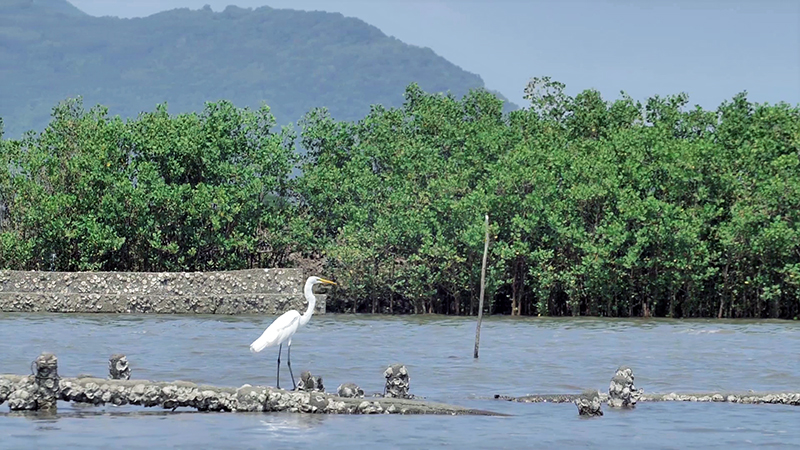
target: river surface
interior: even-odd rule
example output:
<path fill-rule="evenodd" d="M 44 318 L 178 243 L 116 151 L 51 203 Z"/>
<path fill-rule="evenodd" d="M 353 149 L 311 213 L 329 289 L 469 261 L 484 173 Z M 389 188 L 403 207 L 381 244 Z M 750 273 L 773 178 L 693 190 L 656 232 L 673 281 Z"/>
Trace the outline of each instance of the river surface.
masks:
<path fill-rule="evenodd" d="M 329 393 L 343 382 L 355 382 L 369 394 L 383 390 L 383 370 L 390 364 L 400 362 L 409 368 L 411 393 L 432 400 L 506 413 L 512 417 L 438 416 L 332 416 L 282 413 L 200 413 L 182 408 L 174 412 L 134 406 L 81 406 L 60 402 L 57 416 L 45 417 L 30 413 L 10 413 L 6 404 L 0 406 L 0 449 L 55 448 L 285 448 L 289 449 L 412 448 L 726 448 L 800 448 L 800 408 L 791 406 L 676 402 L 640 403 L 634 411 L 614 411 L 603 405 L 604 417 L 580 419 L 573 404 L 527 404 L 492 400 L 494 394 L 518 396 L 535 393 L 575 393 L 590 387 L 606 392 L 616 367 L 627 364 L 634 369 L 636 386 L 648 392 L 753 391 L 800 391 L 800 322 L 689 320 L 621 320 L 582 318 L 527 318 L 489 317 L 483 321 L 479 360 L 472 359 L 476 319 L 439 316 L 379 316 L 325 315 L 316 317 L 294 337 L 292 358 L 295 377 L 304 369 L 322 377 Z M 259 316 L 84 315 L 0 313 L 0 373 L 29 374 L 31 361 L 44 350 L 57 354 L 60 376 L 93 375 L 107 377 L 108 356 L 125 352 L 131 365 L 132 378 L 166 381 L 180 379 L 223 386 L 274 385 L 276 348 L 252 355 L 248 346 L 274 318 Z M 285 364 L 280 372 L 283 386 L 292 386 Z"/>

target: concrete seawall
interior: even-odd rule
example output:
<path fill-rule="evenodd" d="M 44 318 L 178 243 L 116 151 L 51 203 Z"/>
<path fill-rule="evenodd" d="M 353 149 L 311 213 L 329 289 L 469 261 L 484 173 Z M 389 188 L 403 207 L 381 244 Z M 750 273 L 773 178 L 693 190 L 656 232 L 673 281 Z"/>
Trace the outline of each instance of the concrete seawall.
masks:
<path fill-rule="evenodd" d="M 193 314 L 280 314 L 290 309 L 305 310 L 307 306 L 302 290 L 305 279 L 302 269 L 250 269 L 248 270 L 212 272 L 82 272 L 0 271 L 0 312 L 122 313 Z M 316 314 L 326 313 L 326 294 L 317 294 Z"/>

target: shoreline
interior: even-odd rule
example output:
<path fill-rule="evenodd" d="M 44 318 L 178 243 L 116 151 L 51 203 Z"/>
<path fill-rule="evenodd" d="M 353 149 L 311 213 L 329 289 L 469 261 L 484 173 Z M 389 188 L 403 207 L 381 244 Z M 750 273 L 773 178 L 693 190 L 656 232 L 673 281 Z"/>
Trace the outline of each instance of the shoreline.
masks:
<path fill-rule="evenodd" d="M 305 280 L 302 269 L 249 269 L 233 271 L 198 272 L 53 272 L 0 270 L 0 312 L 108 313 L 189 314 L 218 314 L 227 315 L 250 314 L 278 314 L 293 309 L 302 310 L 307 306 L 302 294 L 302 284 Z M 317 294 L 316 314 L 326 314 L 326 295 Z"/>
<path fill-rule="evenodd" d="M 229 271 L 191 272 L 63 272 L 0 270 L 0 313 L 127 314 L 192 315 L 278 315 L 291 309 L 302 310 L 308 307 L 302 294 L 302 286 L 306 276 L 302 268 L 281 268 L 277 269 L 249 269 Z M 710 321 L 718 323 L 765 322 L 795 322 L 797 319 L 763 318 L 673 317 L 637 316 L 618 317 L 604 316 L 546 316 L 495 314 L 485 314 L 486 318 L 505 317 L 517 320 L 543 319 L 573 321 L 577 319 L 633 320 L 642 321 Z M 436 313 L 362 313 L 328 311 L 327 294 L 316 292 L 317 302 L 315 314 L 330 314 L 352 316 L 404 316 L 477 318 L 473 315 L 451 315 Z"/>

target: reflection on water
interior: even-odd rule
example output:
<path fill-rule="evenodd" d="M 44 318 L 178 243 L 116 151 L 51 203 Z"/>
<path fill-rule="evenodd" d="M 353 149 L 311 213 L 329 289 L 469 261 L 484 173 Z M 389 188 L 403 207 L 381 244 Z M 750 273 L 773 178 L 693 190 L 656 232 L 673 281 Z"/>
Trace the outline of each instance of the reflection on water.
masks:
<path fill-rule="evenodd" d="M 0 448 L 29 448 L 33 445 L 92 447 L 121 446 L 127 447 L 218 448 L 348 448 L 364 446 L 423 448 L 452 444 L 465 447 L 528 448 L 532 440 L 546 447 L 593 447 L 700 448 L 784 445 L 800 442 L 797 420 L 800 409 L 779 405 L 684 404 L 642 404 L 633 412 L 608 411 L 598 420 L 579 420 L 574 405 L 520 404 L 490 400 L 493 394 L 520 395 L 532 393 L 575 392 L 586 388 L 607 389 L 609 379 L 619 364 L 634 367 L 637 385 L 650 392 L 730 390 L 781 391 L 800 387 L 800 322 L 699 320 L 485 317 L 481 335 L 481 358 L 473 360 L 475 318 L 440 316 L 375 316 L 329 315 L 316 317 L 294 337 L 292 357 L 295 374 L 307 369 L 322 377 L 329 392 L 345 381 L 358 383 L 367 393 L 382 391 L 382 373 L 387 365 L 401 361 L 411 370 L 411 392 L 430 399 L 512 414 L 510 418 L 464 417 L 368 417 L 277 414 L 212 414 L 180 409 L 174 412 L 130 406 L 89 407 L 60 403 L 58 416 L 43 417 L 33 413 L 0 412 Z M 133 377 L 157 380 L 185 379 L 218 385 L 274 384 L 276 348 L 252 355 L 247 347 L 274 318 L 259 316 L 201 316 L 0 314 L 0 373 L 27 373 L 31 361 L 44 350 L 57 354 L 62 377 L 85 373 L 106 377 L 108 356 L 124 352 L 131 363 Z"/>

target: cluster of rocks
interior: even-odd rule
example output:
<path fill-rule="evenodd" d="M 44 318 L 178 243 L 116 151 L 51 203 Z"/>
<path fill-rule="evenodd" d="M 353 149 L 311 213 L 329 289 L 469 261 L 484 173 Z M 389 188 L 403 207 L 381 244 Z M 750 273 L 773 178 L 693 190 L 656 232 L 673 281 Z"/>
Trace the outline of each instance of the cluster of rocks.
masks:
<path fill-rule="evenodd" d="M 282 411 L 304 413 L 350 414 L 402 414 L 501 415 L 496 413 L 419 400 L 409 393 L 410 376 L 407 368 L 401 364 L 393 364 L 384 371 L 385 385 L 383 396 L 379 393 L 368 400 L 364 398 L 364 391 L 354 383 L 344 383 L 338 387 L 337 394 L 326 394 L 322 378 L 307 371 L 302 372 L 296 391 L 288 391 L 270 387 L 245 385 L 239 388 L 224 388 L 179 381 L 169 383 L 130 379 L 131 371 L 126 355 L 114 354 L 109 360 L 109 378 L 105 379 L 83 376 L 72 378 L 62 378 L 58 375 L 56 355 L 44 353 L 33 362 L 34 373 L 28 376 L 0 375 L 0 404 L 7 402 L 11 410 L 55 411 L 59 400 L 92 404 L 137 405 L 170 409 L 189 407 L 202 411 L 238 411 L 263 412 Z M 754 393 L 734 394 L 713 393 L 709 394 L 645 394 L 634 386 L 634 376 L 631 368 L 622 365 L 613 375 L 607 395 L 591 389 L 580 394 L 536 395 L 522 397 L 494 396 L 499 399 L 522 402 L 575 403 L 581 416 L 592 417 L 603 416 L 602 403 L 606 402 L 610 408 L 634 408 L 638 401 L 669 401 L 724 402 L 749 404 L 768 403 L 800 406 L 800 392 L 759 394 Z"/>
<path fill-rule="evenodd" d="M 677 401 L 700 402 L 722 402 L 748 404 L 783 404 L 796 406 L 800 406 L 800 392 L 776 393 L 766 393 L 760 394 L 752 392 L 748 393 L 733 393 L 725 394 L 721 393 L 705 394 L 678 394 L 674 393 L 664 394 L 650 394 L 641 396 L 640 401 Z"/>
<path fill-rule="evenodd" d="M 26 377 L 20 377 L 0 378 L 0 404 L 7 401 L 11 410 L 30 410 L 55 411 L 57 407 L 57 401 L 60 388 L 60 380 L 57 370 L 57 359 L 55 355 L 43 352 L 33 363 L 34 374 Z"/>
<path fill-rule="evenodd" d="M 611 380 L 609 388 L 608 395 L 605 399 L 609 407 L 614 408 L 634 408 L 643 393 L 643 389 L 635 389 L 633 371 L 630 367 L 625 366 L 621 366 L 616 371 Z M 604 415 L 601 408 L 602 399 L 598 391 L 586 390 L 573 401 L 578 409 L 579 415 L 592 417 Z"/>
<path fill-rule="evenodd" d="M 409 393 L 410 377 L 407 368 L 401 364 L 393 364 L 384 371 L 385 383 L 384 396 L 391 398 L 413 398 L 414 396 Z"/>
<path fill-rule="evenodd" d="M 526 403 L 572 403 L 577 400 L 580 399 L 582 394 L 537 394 L 517 397 L 495 394 L 494 399 Z M 600 394 L 601 402 L 607 400 L 607 395 L 603 394 Z"/>
<path fill-rule="evenodd" d="M 606 402 L 610 408 L 633 408 L 643 395 L 643 390 L 634 386 L 634 378 L 632 368 L 625 366 L 621 366 L 616 370 L 609 387 L 608 394 L 603 394 L 595 390 L 587 390 L 579 394 L 532 395 L 520 397 L 515 397 L 495 395 L 494 399 L 531 403 L 545 402 L 558 403 L 572 402 L 577 406 L 579 415 L 593 417 L 603 415 L 601 403 Z"/>
<path fill-rule="evenodd" d="M 634 385 L 634 378 L 632 368 L 625 366 L 618 368 L 611 380 L 609 388 L 608 406 L 614 408 L 633 408 L 643 393 L 643 389 L 636 389 Z"/>
<path fill-rule="evenodd" d="M 300 379 L 297 384 L 297 391 L 316 392 L 324 392 L 325 390 L 323 383 L 322 377 L 315 377 L 308 371 L 302 371 Z"/>
<path fill-rule="evenodd" d="M 675 393 L 663 394 L 644 394 L 643 389 L 637 389 L 634 384 L 633 370 L 626 366 L 621 366 L 616 371 L 610 382 L 608 394 L 601 393 L 595 390 L 587 390 L 580 394 L 532 395 L 517 397 L 495 395 L 494 399 L 530 403 L 546 402 L 555 403 L 563 403 L 572 402 L 577 406 L 579 415 L 588 417 L 603 416 L 602 403 L 606 402 L 608 406 L 612 408 L 629 409 L 634 408 L 638 402 L 670 401 L 713 402 L 723 402 L 749 404 L 757 404 L 764 403 L 800 406 L 800 392 L 770 393 L 760 394 L 752 392 L 746 393 L 729 393 L 679 394 Z"/>
<path fill-rule="evenodd" d="M 160 272 L 154 273 L 102 272 L 76 272 L 0 271 L 0 311 L 13 312 L 92 312 L 117 313 L 226 314 L 279 314 L 290 309 L 304 310 L 307 306 L 302 295 L 303 269 L 251 269 L 247 270 L 216 272 Z M 318 295 L 316 313 L 326 313 L 325 295 Z"/>
<path fill-rule="evenodd" d="M 497 415 L 490 412 L 431 402 L 413 400 L 408 392 L 408 370 L 403 365 L 392 365 L 389 369 L 403 379 L 405 391 L 399 390 L 394 377 L 386 377 L 394 383 L 386 388 L 397 397 L 382 397 L 364 400 L 364 390 L 352 383 L 341 384 L 338 390 L 341 395 L 325 394 L 321 377 L 316 377 L 307 371 L 302 373 L 297 391 L 288 391 L 270 387 L 245 385 L 239 388 L 227 388 L 199 385 L 188 382 L 153 382 L 145 380 L 130 380 L 130 367 L 124 355 L 114 354 L 109 361 L 109 379 L 89 377 L 59 378 L 57 370 L 57 358 L 51 354 L 43 354 L 34 362 L 35 374 L 30 376 L 0 375 L 0 404 L 7 402 L 11 410 L 56 410 L 56 400 L 93 404 L 136 405 L 169 409 L 189 407 L 202 411 L 235 412 L 267 412 L 282 411 L 303 413 L 350 414 L 404 414 Z"/>
<path fill-rule="evenodd" d="M 131 371 L 128 361 L 125 355 L 121 354 L 115 354 L 110 357 L 109 362 L 109 379 L 122 379 L 126 380 L 130 379 Z"/>

